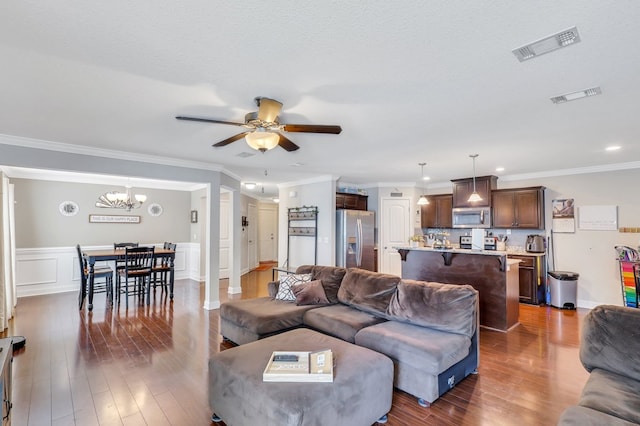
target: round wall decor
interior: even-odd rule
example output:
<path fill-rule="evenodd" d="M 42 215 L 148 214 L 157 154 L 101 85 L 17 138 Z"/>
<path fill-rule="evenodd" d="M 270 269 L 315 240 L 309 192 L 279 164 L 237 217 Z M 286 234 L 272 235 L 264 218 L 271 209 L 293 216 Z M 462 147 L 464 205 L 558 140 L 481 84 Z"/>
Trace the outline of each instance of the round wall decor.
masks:
<path fill-rule="evenodd" d="M 161 205 L 156 203 L 154 203 L 149 205 L 147 210 L 150 215 L 155 217 L 159 216 L 163 213 L 163 209 Z"/>
<path fill-rule="evenodd" d="M 79 210 L 79 208 L 78 204 L 72 201 L 63 201 L 59 206 L 59 211 L 62 215 L 67 216 L 73 216 L 77 214 Z"/>

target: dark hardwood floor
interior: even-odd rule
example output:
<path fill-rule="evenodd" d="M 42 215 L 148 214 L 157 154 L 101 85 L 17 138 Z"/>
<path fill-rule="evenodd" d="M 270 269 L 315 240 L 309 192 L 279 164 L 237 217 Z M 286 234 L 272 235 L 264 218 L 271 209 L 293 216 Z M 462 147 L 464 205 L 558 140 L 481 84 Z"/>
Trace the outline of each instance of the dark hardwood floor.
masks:
<path fill-rule="evenodd" d="M 157 294 L 150 306 L 131 304 L 128 311 L 123 308 L 106 309 L 104 295 L 96 295 L 94 312 L 78 311 L 76 293 L 19 298 L 16 315 L 4 336 L 23 335 L 27 337 L 27 346 L 15 353 L 13 365 L 13 399 L 12 422 L 13 426 L 74 425 L 209 425 L 211 412 L 207 402 L 207 360 L 213 354 L 230 346 L 220 337 L 218 311 L 202 310 L 204 289 L 198 282 L 185 280 L 176 283 L 175 300 L 171 302 Z M 480 341 L 481 354 L 479 374 L 467 378 L 428 408 L 419 407 L 415 398 L 396 390 L 387 425 L 553 425 L 566 406 L 576 403 L 587 376 L 578 359 L 579 335 L 583 317 L 587 310 L 561 311 L 554 308 L 521 305 L 519 326 L 507 333 L 482 329 Z M 251 272 L 242 278 L 243 299 L 266 295 L 266 283 L 271 277 L 271 270 Z M 226 288 L 221 288 L 221 300 L 228 299 Z"/>

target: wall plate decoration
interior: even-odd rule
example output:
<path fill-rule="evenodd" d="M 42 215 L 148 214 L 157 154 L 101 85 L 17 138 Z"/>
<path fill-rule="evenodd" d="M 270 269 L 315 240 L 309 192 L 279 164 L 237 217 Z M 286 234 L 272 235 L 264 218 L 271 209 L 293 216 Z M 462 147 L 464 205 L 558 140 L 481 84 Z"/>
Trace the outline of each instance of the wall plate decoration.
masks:
<path fill-rule="evenodd" d="M 149 205 L 147 210 L 150 215 L 155 217 L 159 216 L 163 213 L 163 209 L 161 205 L 157 203 L 154 203 Z"/>
<path fill-rule="evenodd" d="M 79 208 L 78 204 L 72 201 L 63 201 L 63 202 L 59 204 L 59 211 L 62 215 L 67 216 L 74 216 L 79 212 Z"/>

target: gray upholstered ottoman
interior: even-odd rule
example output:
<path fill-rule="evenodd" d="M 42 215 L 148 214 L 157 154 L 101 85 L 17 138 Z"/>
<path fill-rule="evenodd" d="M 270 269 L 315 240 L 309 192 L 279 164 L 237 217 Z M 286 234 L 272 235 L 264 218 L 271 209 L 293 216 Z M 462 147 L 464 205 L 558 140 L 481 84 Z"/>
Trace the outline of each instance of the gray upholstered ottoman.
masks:
<path fill-rule="evenodd" d="M 257 425 L 343 425 L 347 426 L 372 425 L 391 409 L 393 386 L 393 362 L 387 357 L 378 353 L 308 329 L 298 329 L 226 350 L 213 356 L 209 362 L 209 400 L 211 408 L 228 426 Z M 331 348 L 335 356 L 334 383 L 291 383 L 263 382 L 262 374 L 273 351 L 313 351 Z"/>

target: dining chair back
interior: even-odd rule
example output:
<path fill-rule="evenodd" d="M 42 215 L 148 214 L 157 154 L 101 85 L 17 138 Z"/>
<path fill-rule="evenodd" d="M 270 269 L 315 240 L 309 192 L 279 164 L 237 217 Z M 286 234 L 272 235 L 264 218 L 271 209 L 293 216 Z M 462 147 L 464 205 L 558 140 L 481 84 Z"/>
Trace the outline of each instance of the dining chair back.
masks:
<path fill-rule="evenodd" d="M 128 308 L 128 297 L 130 294 L 147 295 L 147 304 L 149 304 L 150 286 L 150 280 L 152 271 L 155 247 L 125 247 L 124 267 L 118 271 L 119 279 L 117 284 L 119 297 L 121 290 L 122 282 L 124 282 L 125 288 L 126 307 Z M 134 287 L 132 292 L 129 291 L 129 285 L 132 280 Z"/>
<path fill-rule="evenodd" d="M 154 291 L 157 284 L 160 284 L 163 292 L 166 290 L 170 280 L 169 273 L 171 270 L 172 266 L 170 258 L 166 256 L 156 256 L 153 269 L 153 275 L 152 280 Z M 175 252 L 177 244 L 168 242 L 165 242 L 163 246 L 164 249 L 170 250 Z"/>
<path fill-rule="evenodd" d="M 110 303 L 113 301 L 113 271 L 109 266 L 94 267 L 94 284 L 92 288 L 90 285 L 90 281 L 89 270 L 86 259 L 82 253 L 81 247 L 78 243 L 76 246 L 79 268 L 81 284 L 79 299 L 79 306 L 81 310 L 82 308 L 85 296 L 88 296 L 88 304 L 89 310 L 93 310 L 93 295 L 96 293 L 101 293 L 103 292 L 107 294 L 107 298 Z"/>
<path fill-rule="evenodd" d="M 116 287 L 120 289 L 120 276 L 118 272 L 124 268 L 125 263 L 124 258 L 120 258 L 115 260 L 115 267 L 117 276 L 116 277 Z M 139 247 L 139 242 L 121 242 L 119 243 L 113 243 L 114 250 L 123 249 L 130 247 Z"/>

